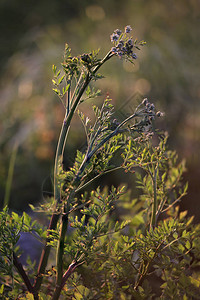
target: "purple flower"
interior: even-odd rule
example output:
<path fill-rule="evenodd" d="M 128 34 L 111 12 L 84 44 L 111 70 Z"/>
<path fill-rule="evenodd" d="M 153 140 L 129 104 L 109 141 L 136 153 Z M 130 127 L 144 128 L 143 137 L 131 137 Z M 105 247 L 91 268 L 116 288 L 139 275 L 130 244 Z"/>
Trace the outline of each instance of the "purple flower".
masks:
<path fill-rule="evenodd" d="M 126 47 L 122 47 L 121 50 L 125 55 L 127 52 L 127 51 Z"/>
<path fill-rule="evenodd" d="M 117 45 L 117 46 L 120 50 L 124 45 L 124 41 L 120 40 L 118 44 Z"/>
<path fill-rule="evenodd" d="M 110 37 L 112 43 L 113 42 L 118 41 L 119 37 L 117 34 L 113 33 Z"/>
<path fill-rule="evenodd" d="M 130 33 L 132 30 L 131 26 L 129 25 L 128 24 L 125 28 L 125 33 Z"/>
<path fill-rule="evenodd" d="M 128 45 L 133 46 L 133 40 L 131 39 L 130 38 L 127 42 Z"/>
<path fill-rule="evenodd" d="M 113 53 L 117 53 L 117 48 L 116 47 L 112 47 L 111 50 Z"/>
<path fill-rule="evenodd" d="M 127 42 L 125 45 L 127 54 L 129 55 L 132 54 L 133 50 L 132 52 L 133 45 L 131 45 Z"/>
<path fill-rule="evenodd" d="M 137 55 L 134 53 L 131 54 L 131 55 L 133 59 L 137 59 Z"/>
<path fill-rule="evenodd" d="M 111 48 L 112 53 L 118 55 L 119 58 L 123 58 L 131 60 L 132 59 L 137 59 L 137 57 L 135 53 L 133 53 L 133 48 L 134 46 L 137 48 L 135 45 L 136 42 L 133 41 L 132 37 L 128 37 L 127 33 L 129 33 L 133 30 L 132 29 L 130 25 L 127 25 L 125 28 L 124 32 L 123 32 L 119 29 L 114 30 L 113 34 L 110 37 L 111 41 L 114 45 L 115 46 Z"/>
<path fill-rule="evenodd" d="M 119 37 L 122 33 L 122 31 L 120 29 L 117 29 L 113 32 L 116 33 Z"/>
<path fill-rule="evenodd" d="M 122 58 L 122 57 L 124 53 L 122 51 L 118 51 L 117 53 L 120 58 Z"/>

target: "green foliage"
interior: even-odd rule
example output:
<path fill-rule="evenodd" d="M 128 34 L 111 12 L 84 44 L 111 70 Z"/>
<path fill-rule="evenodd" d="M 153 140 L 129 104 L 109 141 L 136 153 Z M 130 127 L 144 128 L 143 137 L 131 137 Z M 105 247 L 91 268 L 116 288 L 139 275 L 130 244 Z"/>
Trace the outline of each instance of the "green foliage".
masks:
<path fill-rule="evenodd" d="M 91 82 L 101 78 L 97 72 L 103 64 L 116 55 L 129 60 L 137 59 L 131 49 L 132 40 L 117 29 L 111 37 L 117 49 L 115 53 L 113 47 L 103 59 L 98 58 L 99 50 L 72 58 L 70 47 L 66 45 L 62 74 L 53 65 L 54 79 L 53 78 L 54 90 L 61 100 L 65 108 L 65 114 L 56 152 L 54 175 L 54 197 L 41 204 L 39 208 L 30 207 L 51 217 L 49 227 L 45 228 L 25 213 L 21 216 L 4 208 L 0 215 L 0 266 L 1 282 L 0 293 L 3 297 L 30 299 L 104 299 L 199 299 L 200 275 L 198 270 L 200 257 L 200 245 L 199 240 L 200 226 L 192 224 L 193 217 L 187 218 L 187 212 L 179 212 L 178 203 L 187 191 L 187 184 L 183 186 L 181 182 L 186 162 L 178 162 L 176 153 L 167 149 L 167 135 L 158 134 L 154 127 L 155 118 L 162 116 L 162 112 L 156 112 L 154 104 L 145 99 L 137 106 L 134 112 L 122 120 L 116 120 L 114 108 L 109 97 L 105 99 L 101 107 L 93 106 L 94 118 L 93 122 L 77 108 L 88 98 L 95 97 L 100 93 L 90 86 Z M 85 131 L 86 143 L 83 151 L 77 150 L 73 164 L 66 171 L 63 167 L 63 155 L 72 119 L 77 110 Z M 120 169 L 131 175 L 135 174 L 139 196 L 135 199 L 125 187 L 95 188 L 91 185 L 101 176 Z M 17 243 L 22 232 L 29 232 L 45 244 L 40 259 L 38 270 L 35 269 L 35 263 L 29 258 L 25 267 L 19 261 L 19 251 Z M 49 268 L 48 263 L 51 249 L 55 249 L 55 265 Z M 120 40 L 127 43 L 123 55 L 120 55 Z M 124 32 L 129 33 L 131 29 L 128 25 Z"/>
<path fill-rule="evenodd" d="M 14 212 L 10 215 L 6 206 L 0 214 L 0 255 L 1 253 L 0 260 L 0 271 L 1 276 L 5 276 L 8 275 L 12 276 L 13 272 L 13 252 L 16 246 L 17 242 L 19 238 L 19 234 L 22 228 L 23 224 L 23 218 L 21 218 L 15 213 Z M 0 279 L 3 280 L 3 277 Z"/>

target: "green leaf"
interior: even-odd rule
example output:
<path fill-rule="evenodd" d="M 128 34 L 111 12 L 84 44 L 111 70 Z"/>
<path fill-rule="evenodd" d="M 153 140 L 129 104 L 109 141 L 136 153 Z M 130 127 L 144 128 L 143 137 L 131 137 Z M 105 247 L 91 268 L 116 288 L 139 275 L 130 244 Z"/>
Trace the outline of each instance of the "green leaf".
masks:
<path fill-rule="evenodd" d="M 24 224 L 29 227 L 31 222 L 31 218 L 28 214 L 24 212 L 23 214 Z"/>
<path fill-rule="evenodd" d="M 194 216 L 191 216 L 187 221 L 186 226 L 188 226 L 193 222 L 194 218 Z"/>
<path fill-rule="evenodd" d="M 142 224 L 144 224 L 144 220 L 142 214 L 142 213 L 135 215 L 131 221 L 131 224 L 134 226 L 138 226 Z"/>
<path fill-rule="evenodd" d="M 186 216 L 188 212 L 186 211 L 182 211 L 184 212 L 180 212 L 179 219 L 181 220 Z"/>
<path fill-rule="evenodd" d="M 187 239 L 185 246 L 188 250 L 191 248 L 191 245 L 189 241 Z"/>
<path fill-rule="evenodd" d="M 0 294 L 2 295 L 4 291 L 4 284 L 2 284 L 0 288 Z"/>
<path fill-rule="evenodd" d="M 91 87 L 90 89 L 89 85 L 86 91 L 86 95 L 89 96 L 91 92 Z"/>
<path fill-rule="evenodd" d="M 178 245 L 178 249 L 179 249 L 181 253 L 184 253 L 185 249 L 185 247 L 181 244 Z"/>
<path fill-rule="evenodd" d="M 177 232 L 173 233 L 174 240 L 175 239 L 179 238 L 178 237 L 178 233 Z"/>
<path fill-rule="evenodd" d="M 32 293 L 27 292 L 26 294 L 26 298 L 24 299 L 29 300 L 34 300 L 34 297 Z"/>
<path fill-rule="evenodd" d="M 58 84 L 61 84 L 62 83 L 64 78 L 65 78 L 65 75 L 62 76 L 62 77 L 58 79 Z"/>
<path fill-rule="evenodd" d="M 200 282 L 199 278 L 198 280 L 194 278 L 191 276 L 189 276 L 190 281 L 192 284 L 193 285 L 197 288 L 200 288 Z"/>
<path fill-rule="evenodd" d="M 60 96 L 60 90 L 56 89 L 58 88 L 53 88 L 53 90 L 56 94 Z"/>
<path fill-rule="evenodd" d="M 54 65 L 52 65 L 52 69 L 55 76 L 56 75 L 57 67 Z"/>
<path fill-rule="evenodd" d="M 86 215 L 83 215 L 80 222 L 81 222 L 83 226 L 85 225 L 85 221 Z"/>

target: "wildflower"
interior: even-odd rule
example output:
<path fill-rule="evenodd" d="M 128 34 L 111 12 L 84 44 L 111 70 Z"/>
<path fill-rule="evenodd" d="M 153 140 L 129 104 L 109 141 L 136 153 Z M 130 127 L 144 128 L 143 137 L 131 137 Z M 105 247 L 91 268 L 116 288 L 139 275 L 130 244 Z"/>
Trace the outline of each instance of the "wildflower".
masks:
<path fill-rule="evenodd" d="M 125 45 L 128 50 L 132 50 L 133 46 L 133 42 L 131 38 L 130 40 L 127 41 Z"/>
<path fill-rule="evenodd" d="M 137 59 L 137 55 L 134 53 L 132 53 L 131 56 L 133 59 Z"/>
<path fill-rule="evenodd" d="M 129 25 L 128 24 L 125 28 L 125 33 L 130 33 L 132 30 L 131 26 Z"/>
<path fill-rule="evenodd" d="M 118 44 L 117 45 L 117 46 L 120 50 L 124 45 L 124 41 L 120 40 Z"/>
<path fill-rule="evenodd" d="M 112 47 L 111 50 L 113 53 L 117 53 L 117 48 L 116 47 Z"/>
<path fill-rule="evenodd" d="M 119 37 L 122 33 L 122 31 L 120 29 L 117 29 L 113 32 L 116 33 Z"/>
<path fill-rule="evenodd" d="M 127 25 L 125 28 L 124 32 L 120 31 L 122 30 L 116 29 L 114 32 L 110 37 L 111 39 L 111 41 L 114 45 L 114 47 L 110 49 L 112 53 L 117 55 L 120 58 L 124 58 L 130 60 L 130 61 L 133 60 L 137 59 L 137 57 L 135 53 L 134 54 L 133 49 L 134 45 L 137 49 L 139 48 L 135 46 L 136 41 L 135 43 L 132 38 L 131 36 L 131 38 L 127 36 L 127 33 L 130 33 L 132 29 L 130 25 Z"/>
<path fill-rule="evenodd" d="M 125 54 L 121 51 L 118 51 L 117 53 L 120 58 L 123 58 L 121 57 Z"/>
<path fill-rule="evenodd" d="M 159 110 L 156 114 L 157 117 L 161 117 L 164 116 L 164 113 L 160 111 Z"/>
<path fill-rule="evenodd" d="M 113 33 L 110 37 L 111 38 L 111 42 L 113 42 L 118 41 L 119 37 L 118 34 Z"/>
<path fill-rule="evenodd" d="M 133 46 L 133 40 L 131 39 L 130 38 L 127 42 L 127 43 L 129 46 Z"/>
<path fill-rule="evenodd" d="M 121 50 L 124 54 L 127 54 L 127 50 L 126 47 L 122 47 Z"/>

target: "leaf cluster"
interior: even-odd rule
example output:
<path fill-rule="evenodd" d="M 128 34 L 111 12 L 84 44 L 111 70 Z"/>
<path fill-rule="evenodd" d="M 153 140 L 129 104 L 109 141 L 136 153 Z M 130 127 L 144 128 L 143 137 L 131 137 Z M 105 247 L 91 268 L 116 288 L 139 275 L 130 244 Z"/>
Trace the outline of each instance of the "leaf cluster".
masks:
<path fill-rule="evenodd" d="M 20 218 L 16 213 L 12 212 L 11 216 L 6 206 L 0 214 L 0 274 L 3 275 L 8 275 L 12 276 L 13 262 L 13 252 L 19 239 L 23 224 L 23 218 Z"/>

